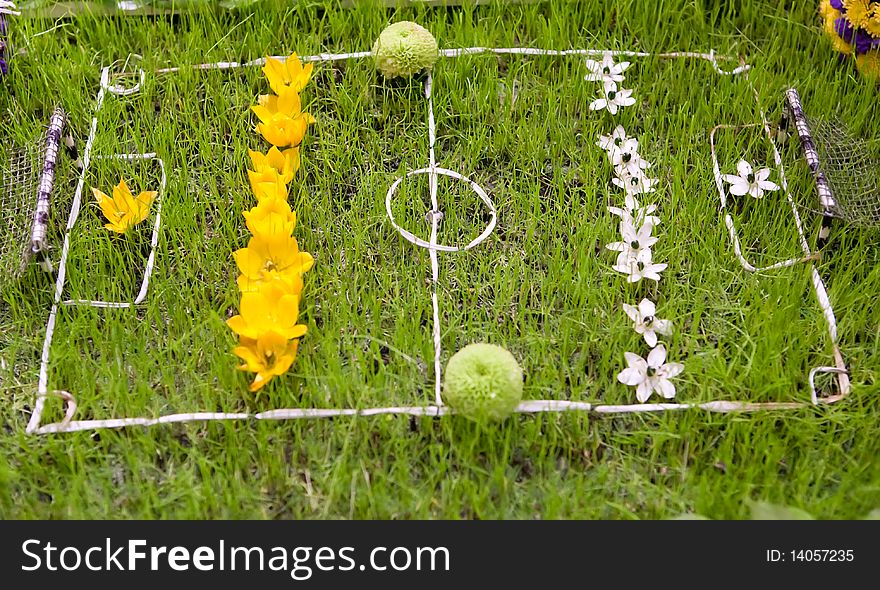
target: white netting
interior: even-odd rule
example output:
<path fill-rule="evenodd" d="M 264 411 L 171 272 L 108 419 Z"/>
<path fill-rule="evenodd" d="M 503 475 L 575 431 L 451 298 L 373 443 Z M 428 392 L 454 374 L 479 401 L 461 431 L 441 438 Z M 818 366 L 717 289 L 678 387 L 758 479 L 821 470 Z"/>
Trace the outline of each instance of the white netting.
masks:
<path fill-rule="evenodd" d="M 880 171 L 880 160 L 877 156 L 878 142 L 865 140 L 857 137 L 839 120 L 824 120 L 808 118 L 820 162 L 820 168 L 824 173 L 836 201 L 834 213 L 846 222 L 861 226 L 880 227 L 880 187 L 877 182 Z"/>
<path fill-rule="evenodd" d="M 42 141 L 23 146 L 11 146 L 4 151 L 0 160 L 0 290 L 4 289 L 20 276 L 25 267 L 30 246 L 30 236 L 36 202 L 38 179 L 40 166 L 39 161 Z"/>
<path fill-rule="evenodd" d="M 820 234 L 819 248 L 828 237 L 831 217 L 837 217 L 853 225 L 880 228 L 880 191 L 878 185 L 880 162 L 877 152 L 878 141 L 867 141 L 855 136 L 840 119 L 811 118 L 806 115 L 798 90 L 791 88 L 786 91 L 783 110 L 782 129 L 796 134 L 802 153 L 816 185 L 816 200 L 800 199 L 800 203 L 805 209 L 817 211 L 823 215 L 823 230 Z"/>

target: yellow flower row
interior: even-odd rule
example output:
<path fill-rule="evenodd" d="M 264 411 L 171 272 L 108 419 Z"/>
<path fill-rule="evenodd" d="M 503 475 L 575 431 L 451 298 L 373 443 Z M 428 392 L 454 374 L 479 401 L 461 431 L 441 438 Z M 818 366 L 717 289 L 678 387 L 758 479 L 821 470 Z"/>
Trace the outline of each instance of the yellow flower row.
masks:
<path fill-rule="evenodd" d="M 301 165 L 299 148 L 309 124 L 314 122 L 314 118 L 301 110 L 300 92 L 311 78 L 312 63 L 304 67 L 294 53 L 284 61 L 268 58 L 263 70 L 275 95 L 263 95 L 252 109 L 261 122 L 255 128 L 272 146 L 267 153 L 249 151 L 253 170 L 248 170 L 250 185 L 258 204 L 244 213 L 247 227 L 252 235 L 246 247 L 234 252 L 233 257 L 239 270 L 238 285 L 241 292 L 240 313 L 227 321 L 228 326 L 239 336 L 239 344 L 232 352 L 244 361 L 239 369 L 257 374 L 249 389 L 256 392 L 272 379 L 285 373 L 296 359 L 299 340 L 306 332 L 306 325 L 298 324 L 299 308 L 303 287 L 302 275 L 314 265 L 312 255 L 301 251 L 293 234 L 296 224 L 296 215 L 288 202 L 288 185 Z"/>

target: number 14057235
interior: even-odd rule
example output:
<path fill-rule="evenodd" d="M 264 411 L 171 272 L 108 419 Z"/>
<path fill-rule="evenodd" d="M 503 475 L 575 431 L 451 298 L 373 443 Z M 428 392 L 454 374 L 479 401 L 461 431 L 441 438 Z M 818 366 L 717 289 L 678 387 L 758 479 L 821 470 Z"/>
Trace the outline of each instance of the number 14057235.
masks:
<path fill-rule="evenodd" d="M 792 549 L 787 551 L 783 551 L 775 549 L 769 549 L 765 552 L 767 561 L 776 563 L 783 562 L 853 562 L 855 558 L 853 549 Z"/>

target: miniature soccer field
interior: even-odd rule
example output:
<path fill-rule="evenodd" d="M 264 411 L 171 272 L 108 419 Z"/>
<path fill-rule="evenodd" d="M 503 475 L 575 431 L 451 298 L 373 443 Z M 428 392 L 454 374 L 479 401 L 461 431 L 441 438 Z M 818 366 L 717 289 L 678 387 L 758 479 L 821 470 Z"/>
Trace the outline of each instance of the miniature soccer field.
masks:
<path fill-rule="evenodd" d="M 636 404 L 635 391 L 618 381 L 626 352 L 647 352 L 621 305 L 649 297 L 675 328 L 665 340 L 670 360 L 685 364 L 676 387 L 674 402 L 810 402 L 808 375 L 813 367 L 832 364 L 832 343 L 805 264 L 750 274 L 736 260 L 719 207 L 709 144 L 709 132 L 718 124 L 744 125 L 779 119 L 785 89 L 797 88 L 810 115 L 842 118 L 864 138 L 877 138 L 876 89 L 837 64 L 821 36 L 813 6 L 773 14 L 750 2 L 734 17 L 717 8 L 681 2 L 658 13 L 649 3 L 616 8 L 544 4 L 397 11 L 371 8 L 182 15 L 177 19 L 16 20 L 18 56 L 0 98 L 0 133 L 18 145 L 38 138 L 56 104 L 64 106 L 81 152 L 89 133 L 102 66 L 133 64 L 147 73 L 139 93 L 105 98 L 98 119 L 79 217 L 71 233 L 63 300 L 133 301 L 141 288 L 156 211 L 125 240 L 108 233 L 88 187 L 110 188 L 124 175 L 136 193 L 159 186 L 162 171 L 153 159 L 120 160 L 109 155 L 156 153 L 167 175 L 155 263 L 144 302 L 123 310 L 60 305 L 48 365 L 48 387 L 75 395 L 78 421 L 208 412 L 252 414 L 285 408 L 361 409 L 435 404 L 432 275 L 429 251 L 404 240 L 386 215 L 386 192 L 400 176 L 429 165 L 428 105 L 422 76 L 410 81 L 384 81 L 369 57 L 316 62 L 313 78 L 301 95 L 314 118 L 301 148 L 302 165 L 289 188 L 299 246 L 316 258 L 305 279 L 300 318 L 308 327 L 291 370 L 254 394 L 232 351 L 236 340 L 224 321 L 236 314 L 239 295 L 232 252 L 248 243 L 243 212 L 254 204 L 247 178 L 248 149 L 263 149 L 250 107 L 267 89 L 260 67 L 196 71 L 185 66 L 277 55 L 364 52 L 389 22 L 412 19 L 432 31 L 442 49 L 490 47 L 710 52 L 743 57 L 749 73 L 724 77 L 702 59 L 633 57 L 625 79 L 637 103 L 615 114 L 587 109 L 599 95 L 581 56 L 479 54 L 440 58 L 431 73 L 436 163 L 481 185 L 497 210 L 497 225 L 484 241 L 465 252 L 439 252 L 437 291 L 442 365 L 467 343 L 490 342 L 511 350 L 525 374 L 523 398 L 613 405 Z M 285 421 L 229 421 L 27 436 L 55 279 L 35 267 L 2 293 L 0 308 L 0 418 L 0 511 L 7 517 L 665 518 L 692 511 L 714 518 L 745 518 L 749 499 L 796 505 L 822 518 L 857 518 L 880 505 L 877 462 L 880 260 L 877 233 L 837 223 L 816 267 L 827 286 L 853 391 L 840 403 L 787 411 L 718 414 L 697 410 L 618 416 L 574 412 L 515 415 L 500 423 L 477 424 L 458 417 L 364 416 Z M 620 125 L 637 138 L 658 182 L 655 192 L 638 198 L 659 208 L 655 255 L 668 265 L 660 281 L 629 284 L 612 267 L 619 220 L 606 209 L 624 200 L 597 139 Z M 781 192 L 729 202 L 746 256 L 758 267 L 803 255 L 789 205 Z M 490 223 L 490 211 L 465 182 L 441 175 L 437 189 L 442 218 L 436 242 L 464 246 Z M 741 157 L 780 176 L 761 127 L 717 133 L 716 152 L 722 172 L 733 173 Z M 429 175 L 402 180 L 390 203 L 397 224 L 426 241 L 431 231 Z M 788 187 L 802 208 L 805 230 L 812 244 L 819 228 L 814 186 L 794 139 L 781 147 Z M 69 161 L 59 168 L 52 205 L 56 233 L 64 226 L 79 173 Z M 62 401 L 47 397 L 44 425 L 63 418 Z M 837 382 L 829 374 L 816 378 L 820 395 L 833 393 Z M 721 69 L 741 65 L 719 59 Z"/>

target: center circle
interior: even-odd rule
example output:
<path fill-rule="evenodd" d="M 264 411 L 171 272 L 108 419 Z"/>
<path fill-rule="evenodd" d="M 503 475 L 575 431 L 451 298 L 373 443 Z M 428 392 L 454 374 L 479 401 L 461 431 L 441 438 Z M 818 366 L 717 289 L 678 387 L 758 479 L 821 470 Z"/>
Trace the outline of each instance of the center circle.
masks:
<path fill-rule="evenodd" d="M 494 204 L 484 189 L 475 182 L 456 172 L 436 166 L 414 170 L 399 178 L 390 186 L 386 195 L 386 213 L 394 228 L 408 241 L 420 247 L 435 251 L 454 252 L 469 250 L 485 240 L 494 230 L 497 220 L 497 214 Z M 483 202 L 489 210 L 491 217 L 490 221 L 480 235 L 465 246 L 452 246 L 428 242 L 416 236 L 412 233 L 398 225 L 391 210 L 391 200 L 402 182 L 409 177 L 425 174 L 445 176 L 468 183 L 471 189 Z"/>

